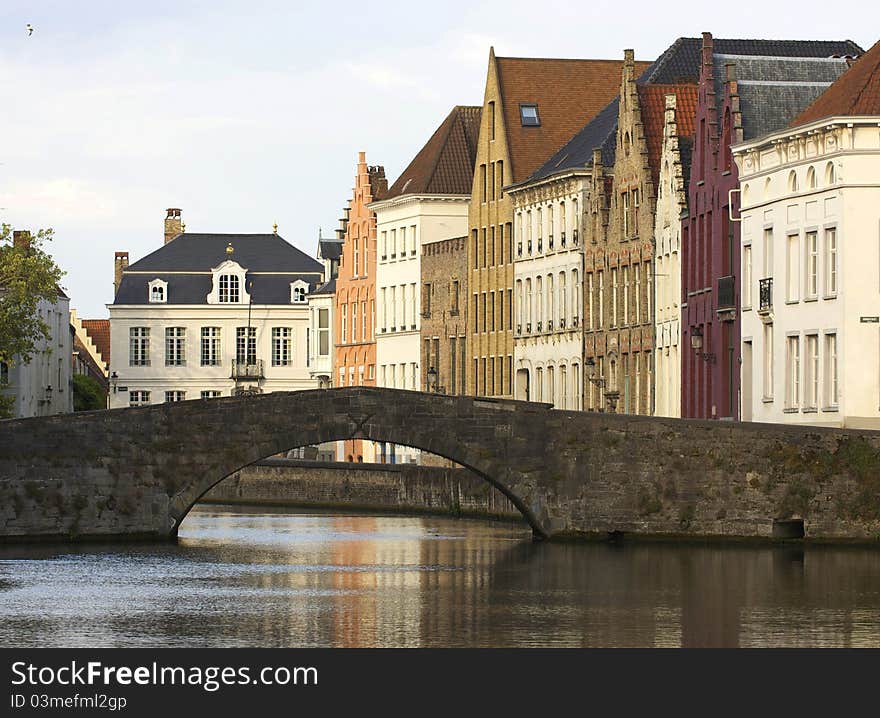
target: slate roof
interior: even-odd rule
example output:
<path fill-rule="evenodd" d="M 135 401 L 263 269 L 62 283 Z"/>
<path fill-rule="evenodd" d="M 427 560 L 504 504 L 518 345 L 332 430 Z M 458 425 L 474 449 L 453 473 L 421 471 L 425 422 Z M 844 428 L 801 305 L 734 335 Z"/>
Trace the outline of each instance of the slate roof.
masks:
<path fill-rule="evenodd" d="M 673 93 L 676 97 L 676 124 L 679 137 L 693 137 L 695 133 L 695 120 L 697 101 L 697 86 L 692 84 L 669 85 L 665 84 L 646 84 L 637 86 L 639 96 L 641 113 L 648 154 L 648 159 L 655 188 L 659 178 L 661 156 L 664 137 L 666 96 Z"/>
<path fill-rule="evenodd" d="M 604 166 L 611 166 L 615 161 L 618 102 L 617 96 L 612 101 L 534 172 L 526 181 L 536 181 L 567 170 L 591 165 L 593 149 L 600 148 Z M 758 55 L 764 58 L 804 57 L 811 58 L 823 58 L 861 55 L 862 49 L 851 41 L 815 41 L 736 39 L 713 38 L 713 52 L 720 55 Z M 647 67 L 637 79 L 638 85 L 655 84 L 680 86 L 699 83 L 703 38 L 678 38 L 661 56 Z M 720 68 L 716 65 L 716 75 L 723 80 L 723 60 Z M 685 113 L 679 110 L 677 117 L 680 126 Z M 620 77 L 619 72 L 615 94 L 619 93 Z M 759 124 L 769 122 L 768 118 Z"/>
<path fill-rule="evenodd" d="M 230 258 L 248 270 L 248 280 L 254 282 L 250 293 L 254 304 L 290 304 L 290 283 L 300 278 L 312 287 L 322 280 L 323 266 L 276 234 L 185 234 L 179 235 L 167 244 L 126 268 L 115 299 L 115 304 L 148 304 L 148 283 L 157 278 L 168 282 L 166 304 L 205 304 L 212 287 L 212 276 L 210 270 L 227 260 L 226 247 L 231 243 L 235 251 Z"/>
<path fill-rule="evenodd" d="M 745 56 L 823 58 L 861 55 L 863 51 L 859 46 L 850 40 L 838 41 L 735 39 L 713 38 L 713 53 Z M 677 39 L 658 59 L 650 71 L 640 78 L 643 82 L 658 83 L 698 83 L 701 60 L 702 38 L 689 38 L 683 37 Z"/>
<path fill-rule="evenodd" d="M 322 285 L 310 293 L 311 296 L 331 295 L 335 294 L 336 290 L 336 285 L 337 281 L 335 277 Z"/>
<path fill-rule="evenodd" d="M 338 260 L 342 255 L 342 250 L 344 242 L 336 239 L 331 239 L 323 238 L 319 240 L 319 255 L 322 259 L 333 260 Z"/>
<path fill-rule="evenodd" d="M 106 366 L 110 366 L 110 323 L 109 319 L 81 319 L 83 328 L 94 344 Z"/>
<path fill-rule="evenodd" d="M 821 95 L 817 98 L 791 122 L 790 126 L 796 126 L 831 116 L 880 115 L 880 40 L 862 56 Z"/>
<path fill-rule="evenodd" d="M 538 170 L 550 156 L 613 100 L 619 91 L 623 60 L 594 60 L 497 57 L 499 87 L 511 166 L 506 168 L 511 184 L 520 183 Z M 540 126 L 522 127 L 519 107 L 521 103 L 537 103 Z M 645 62 L 636 62 L 636 72 L 643 72 L 650 64 Z"/>
<path fill-rule="evenodd" d="M 448 194 L 471 195 L 482 107 L 456 106 L 447 116 L 428 141 L 381 199 L 386 199 L 406 194 Z"/>
<path fill-rule="evenodd" d="M 715 69 L 716 99 L 721 103 L 725 75 L 724 64 L 734 63 L 742 117 L 743 140 L 748 140 L 775 131 L 788 125 L 792 118 L 809 105 L 831 85 L 848 67 L 846 59 L 763 57 L 745 57 L 714 53 L 713 58 Z"/>
<path fill-rule="evenodd" d="M 186 233 L 180 235 L 147 256 L 128 266 L 127 271 L 208 271 L 226 260 L 226 247 L 231 242 L 235 251 L 232 258 L 242 266 L 256 272 L 321 272 L 323 268 L 319 262 L 287 242 L 278 234 L 210 234 Z"/>

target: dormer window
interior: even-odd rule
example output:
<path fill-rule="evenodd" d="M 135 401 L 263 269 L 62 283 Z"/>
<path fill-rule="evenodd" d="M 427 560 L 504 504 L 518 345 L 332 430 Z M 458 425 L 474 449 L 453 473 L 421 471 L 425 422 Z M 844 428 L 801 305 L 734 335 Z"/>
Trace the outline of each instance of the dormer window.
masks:
<path fill-rule="evenodd" d="M 291 283 L 291 303 L 296 304 L 303 304 L 307 303 L 308 285 L 304 280 L 298 280 Z"/>
<path fill-rule="evenodd" d="M 218 295 L 219 303 L 239 303 L 240 299 L 240 280 L 238 276 L 233 274 L 223 274 L 219 276 L 219 293 Z"/>
<path fill-rule="evenodd" d="M 522 126 L 540 126 L 540 122 L 538 112 L 537 104 L 520 104 L 520 108 L 521 122 Z"/>
<path fill-rule="evenodd" d="M 167 303 L 167 282 L 157 278 L 148 283 L 149 303 Z"/>
<path fill-rule="evenodd" d="M 207 304 L 248 304 L 251 298 L 246 283 L 246 270 L 233 260 L 228 259 L 217 267 L 212 268 L 212 289 L 206 298 Z"/>

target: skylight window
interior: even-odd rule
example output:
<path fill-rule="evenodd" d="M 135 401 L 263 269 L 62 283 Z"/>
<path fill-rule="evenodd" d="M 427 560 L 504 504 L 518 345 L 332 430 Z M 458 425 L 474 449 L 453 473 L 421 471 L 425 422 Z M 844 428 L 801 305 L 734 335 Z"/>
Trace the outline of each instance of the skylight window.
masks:
<path fill-rule="evenodd" d="M 520 110 L 522 126 L 539 126 L 540 122 L 538 114 L 538 109 L 536 104 L 520 104 Z"/>

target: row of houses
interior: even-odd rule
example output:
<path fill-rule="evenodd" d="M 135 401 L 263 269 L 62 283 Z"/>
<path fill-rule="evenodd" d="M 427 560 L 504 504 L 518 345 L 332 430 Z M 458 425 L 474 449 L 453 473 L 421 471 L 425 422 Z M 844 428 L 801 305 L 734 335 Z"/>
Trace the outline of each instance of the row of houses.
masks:
<path fill-rule="evenodd" d="M 628 49 L 620 60 L 570 60 L 496 57 L 491 49 L 482 106 L 455 106 L 393 183 L 360 152 L 353 189 L 333 238 L 319 236 L 316 261 L 277 235 L 187 234 L 178 209 L 168 209 L 164 246 L 133 264 L 118 252 L 111 318 L 112 407 L 249 392 L 361 385 L 549 402 L 561 409 L 869 427 L 880 427 L 880 70 L 880 44 L 866 53 L 852 41 L 723 40 L 706 33 L 701 38 L 679 38 L 653 62 L 640 61 Z M 336 447 L 346 460 L 416 460 L 416 451 L 353 439 Z"/>

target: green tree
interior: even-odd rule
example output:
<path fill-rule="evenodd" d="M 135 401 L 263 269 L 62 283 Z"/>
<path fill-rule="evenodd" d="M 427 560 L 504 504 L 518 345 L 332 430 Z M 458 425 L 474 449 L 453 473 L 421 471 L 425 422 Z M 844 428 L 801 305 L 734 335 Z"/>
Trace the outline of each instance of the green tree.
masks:
<path fill-rule="evenodd" d="M 28 361 L 34 354 L 39 340 L 49 340 L 49 328 L 39 315 L 38 306 L 42 299 L 52 303 L 57 300 L 59 283 L 64 274 L 43 247 L 53 239 L 53 229 L 41 229 L 35 234 L 30 234 L 27 246 L 14 246 L 11 226 L 5 223 L 0 226 L 0 361 L 11 367 L 17 361 Z M 0 417 L 11 415 L 11 396 L 0 396 Z"/>
<path fill-rule="evenodd" d="M 74 406 L 74 411 L 82 411 L 106 409 L 106 394 L 97 381 L 90 376 L 77 374 L 73 376 Z"/>

